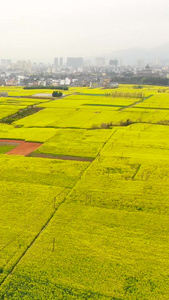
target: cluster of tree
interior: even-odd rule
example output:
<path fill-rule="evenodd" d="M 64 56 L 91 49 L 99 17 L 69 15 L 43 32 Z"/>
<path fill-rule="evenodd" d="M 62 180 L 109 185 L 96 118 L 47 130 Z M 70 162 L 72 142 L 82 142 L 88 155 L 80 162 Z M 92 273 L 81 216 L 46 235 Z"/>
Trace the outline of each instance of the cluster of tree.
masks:
<path fill-rule="evenodd" d="M 165 93 L 166 91 L 166 89 L 159 89 L 158 92 L 161 93 Z"/>
<path fill-rule="evenodd" d="M 62 97 L 62 92 L 54 91 L 52 94 L 53 97 Z"/>
<path fill-rule="evenodd" d="M 134 76 L 130 77 L 126 76 L 127 77 L 112 77 L 112 80 L 122 84 L 134 84 L 139 85 L 143 84 L 148 85 L 167 86 L 169 86 L 169 80 L 168 78 L 156 77 L 150 76 L 138 77 Z"/>
<path fill-rule="evenodd" d="M 29 87 L 24 87 L 25 90 L 42 89 L 52 89 L 55 90 L 53 89 L 57 90 L 55 89 L 60 90 L 66 90 L 70 89 L 66 86 L 29 86 L 31 87 L 27 86 Z"/>
<path fill-rule="evenodd" d="M 0 122 L 3 123 L 10 124 L 15 121 L 19 120 L 28 116 L 34 114 L 39 111 L 43 109 L 43 108 L 38 107 L 34 107 L 32 104 L 31 106 L 29 106 L 23 109 L 20 109 L 19 111 L 12 115 L 10 115 L 2 119 L 1 120 Z M 20 128 L 20 125 L 16 125 L 19 126 Z"/>
<path fill-rule="evenodd" d="M 132 87 L 135 89 L 142 89 L 144 87 L 140 85 L 137 85 Z"/>
<path fill-rule="evenodd" d="M 115 93 L 106 93 L 105 96 L 112 97 L 117 97 L 121 98 L 119 97 L 132 98 L 143 98 L 145 95 L 142 93 L 132 93 L 126 92 L 128 93 L 117 92 L 113 92 Z"/>

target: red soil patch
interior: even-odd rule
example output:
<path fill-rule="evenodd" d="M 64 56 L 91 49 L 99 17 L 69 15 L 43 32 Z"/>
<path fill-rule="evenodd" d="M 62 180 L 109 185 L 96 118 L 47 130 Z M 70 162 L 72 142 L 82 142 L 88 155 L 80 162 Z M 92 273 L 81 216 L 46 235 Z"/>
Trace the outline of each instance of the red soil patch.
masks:
<path fill-rule="evenodd" d="M 13 144 L 19 144 L 25 142 L 22 140 L 18 140 L 4 139 L 0 139 L 0 142 L 8 144 L 9 143 L 13 143 L 11 144 L 15 143 Z"/>
<path fill-rule="evenodd" d="M 35 150 L 43 144 L 41 143 L 37 143 L 27 142 L 20 140 L 8 140 L 0 139 L 0 144 L 2 143 L 4 145 L 12 145 L 16 146 L 15 148 L 6 153 L 6 154 L 11 155 L 23 155 L 25 156 L 29 154 Z"/>

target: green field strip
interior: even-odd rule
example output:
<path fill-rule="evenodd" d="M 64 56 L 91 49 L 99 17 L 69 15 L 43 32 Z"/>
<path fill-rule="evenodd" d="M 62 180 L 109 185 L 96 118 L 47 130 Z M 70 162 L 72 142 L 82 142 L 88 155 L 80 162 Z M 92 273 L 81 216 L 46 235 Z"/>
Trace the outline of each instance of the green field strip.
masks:
<path fill-rule="evenodd" d="M 30 154 L 26 156 L 30 157 L 34 157 L 47 158 L 52 159 L 65 160 L 78 161 L 91 162 L 95 159 L 93 158 L 88 157 L 72 156 L 64 155 L 66 156 L 61 155 L 63 156 L 52 155 L 49 153 L 37 153 L 33 152 Z"/>
<path fill-rule="evenodd" d="M 101 106 L 106 107 L 127 107 L 124 105 L 115 105 L 101 104 L 82 104 L 82 106 L 93 106 L 100 107 L 98 106 L 103 107 Z"/>

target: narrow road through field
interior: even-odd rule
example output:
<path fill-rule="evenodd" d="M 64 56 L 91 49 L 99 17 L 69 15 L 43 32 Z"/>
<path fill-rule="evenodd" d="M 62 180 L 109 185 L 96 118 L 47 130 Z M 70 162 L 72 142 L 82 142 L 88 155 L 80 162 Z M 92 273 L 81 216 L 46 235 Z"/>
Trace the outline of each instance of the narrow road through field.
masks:
<path fill-rule="evenodd" d="M 121 111 L 122 111 L 129 108 L 134 107 L 134 106 L 143 102 L 153 96 L 153 94 L 151 95 L 147 96 L 149 97 L 143 98 L 143 99 L 133 103 L 133 104 L 126 106 L 118 110 Z"/>

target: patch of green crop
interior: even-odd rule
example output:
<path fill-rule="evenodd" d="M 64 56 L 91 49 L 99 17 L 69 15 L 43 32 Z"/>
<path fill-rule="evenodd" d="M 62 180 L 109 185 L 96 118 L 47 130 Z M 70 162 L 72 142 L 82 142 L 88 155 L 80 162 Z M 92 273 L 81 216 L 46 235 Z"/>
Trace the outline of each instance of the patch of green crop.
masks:
<path fill-rule="evenodd" d="M 0 146 L 0 154 L 4 154 L 13 149 L 15 147 L 11 146 L 5 145 L 4 146 Z"/>

